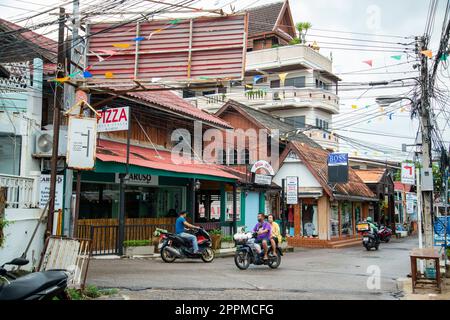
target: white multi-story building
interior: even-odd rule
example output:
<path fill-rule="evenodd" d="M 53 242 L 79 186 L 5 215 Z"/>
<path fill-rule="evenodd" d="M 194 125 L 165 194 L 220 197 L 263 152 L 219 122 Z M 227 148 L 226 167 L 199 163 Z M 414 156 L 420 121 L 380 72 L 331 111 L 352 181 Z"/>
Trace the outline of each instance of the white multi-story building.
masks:
<path fill-rule="evenodd" d="M 190 100 L 200 108 L 213 113 L 220 109 L 227 100 L 232 99 L 251 107 L 267 112 L 276 117 L 301 129 L 305 129 L 305 134 L 309 136 L 323 147 L 331 151 L 338 151 L 338 138 L 331 134 L 329 130 L 332 126 L 332 116 L 339 113 L 338 81 L 341 80 L 332 72 L 332 60 L 320 53 L 318 48 L 302 44 L 294 45 L 288 44 L 296 35 L 288 0 L 260 7 L 254 8 L 249 11 L 249 40 L 245 66 L 245 77 L 244 81 L 235 82 L 231 81 L 221 88 L 211 91 L 192 90 L 183 92 L 183 97 Z M 282 79 L 285 74 L 284 85 Z"/>

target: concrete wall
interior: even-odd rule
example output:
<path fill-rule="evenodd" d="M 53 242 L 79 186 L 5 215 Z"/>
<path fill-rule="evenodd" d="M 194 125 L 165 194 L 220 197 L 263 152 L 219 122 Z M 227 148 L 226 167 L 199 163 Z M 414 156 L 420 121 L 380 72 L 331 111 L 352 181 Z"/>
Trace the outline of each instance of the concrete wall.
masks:
<path fill-rule="evenodd" d="M 39 219 L 41 213 L 41 209 L 5 209 L 5 219 L 11 223 L 4 229 L 5 242 L 2 248 L 0 248 L 0 265 L 22 255 L 25 250 Z M 45 224 L 41 223 L 30 248 L 27 254 L 27 258 L 31 263 L 21 268 L 25 270 L 30 270 L 34 267 L 37 267 L 39 263 L 41 254 L 44 246 Z"/>
<path fill-rule="evenodd" d="M 288 176 L 295 176 L 299 177 L 299 188 L 321 188 L 321 185 L 304 164 L 299 161 L 293 162 L 285 162 L 278 171 L 273 180 L 277 184 L 281 186 L 282 184 L 282 179 L 284 179 Z"/>

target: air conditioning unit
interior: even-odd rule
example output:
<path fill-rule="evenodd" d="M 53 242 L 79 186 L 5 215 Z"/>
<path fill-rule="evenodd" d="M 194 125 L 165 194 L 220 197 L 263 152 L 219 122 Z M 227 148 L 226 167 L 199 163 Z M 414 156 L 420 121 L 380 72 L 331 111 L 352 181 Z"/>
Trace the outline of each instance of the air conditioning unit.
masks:
<path fill-rule="evenodd" d="M 53 150 L 53 130 L 45 130 L 36 135 L 35 146 L 35 150 L 34 155 L 38 157 L 51 157 Z M 59 135 L 59 148 L 58 156 L 66 156 L 67 150 L 67 128 L 61 128 Z"/>

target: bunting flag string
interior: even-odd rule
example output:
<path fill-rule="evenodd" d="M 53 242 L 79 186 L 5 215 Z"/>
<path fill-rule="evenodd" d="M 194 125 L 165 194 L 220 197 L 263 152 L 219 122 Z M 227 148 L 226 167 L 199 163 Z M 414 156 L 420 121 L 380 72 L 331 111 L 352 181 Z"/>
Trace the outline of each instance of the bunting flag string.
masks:
<path fill-rule="evenodd" d="M 371 67 L 373 67 L 373 60 L 367 60 L 362 62 L 370 66 Z"/>
<path fill-rule="evenodd" d="M 114 77 L 114 74 L 111 72 L 105 72 L 105 78 L 106 78 L 110 79 Z"/>
<path fill-rule="evenodd" d="M 351 108 L 355 110 L 359 108 L 358 107 L 357 105 L 352 105 Z"/>
<path fill-rule="evenodd" d="M 125 49 L 130 47 L 130 44 L 128 43 L 113 43 L 112 46 L 118 48 Z"/>
<path fill-rule="evenodd" d="M 431 59 L 433 56 L 433 52 L 430 50 L 423 50 L 425 51 L 421 51 L 421 55 L 422 54 L 426 56 Z"/>
<path fill-rule="evenodd" d="M 281 88 L 282 87 L 286 86 L 285 85 L 285 82 L 286 78 L 289 73 L 280 73 L 282 74 L 278 74 L 278 75 L 280 79 Z"/>
<path fill-rule="evenodd" d="M 392 59 L 400 61 L 402 59 L 402 55 L 395 55 L 390 57 L 392 58 Z"/>

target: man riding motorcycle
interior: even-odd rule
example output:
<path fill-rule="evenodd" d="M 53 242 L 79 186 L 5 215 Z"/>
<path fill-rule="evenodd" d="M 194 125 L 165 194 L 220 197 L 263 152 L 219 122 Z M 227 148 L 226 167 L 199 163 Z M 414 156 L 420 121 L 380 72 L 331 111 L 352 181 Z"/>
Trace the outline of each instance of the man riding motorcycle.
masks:
<path fill-rule="evenodd" d="M 268 260 L 268 243 L 270 243 L 271 231 L 271 225 L 267 222 L 265 220 L 265 214 L 263 213 L 259 213 L 258 216 L 258 222 L 255 226 L 252 232 L 256 232 L 258 234 L 257 239 L 256 238 L 257 243 L 261 243 L 264 250 L 264 260 Z"/>
<path fill-rule="evenodd" d="M 199 229 L 201 228 L 188 223 L 186 220 L 187 211 L 181 211 L 175 223 L 175 233 L 179 235 L 179 236 L 188 240 L 192 243 L 193 251 L 194 254 L 200 254 L 201 252 L 199 251 L 197 238 L 193 235 L 185 232 L 185 227 L 192 229 Z"/>
<path fill-rule="evenodd" d="M 373 223 L 373 221 L 372 217 L 368 217 L 366 220 L 366 221 L 369 225 L 371 229 L 371 230 L 374 234 L 376 241 L 379 241 L 378 228 L 378 226 Z"/>

